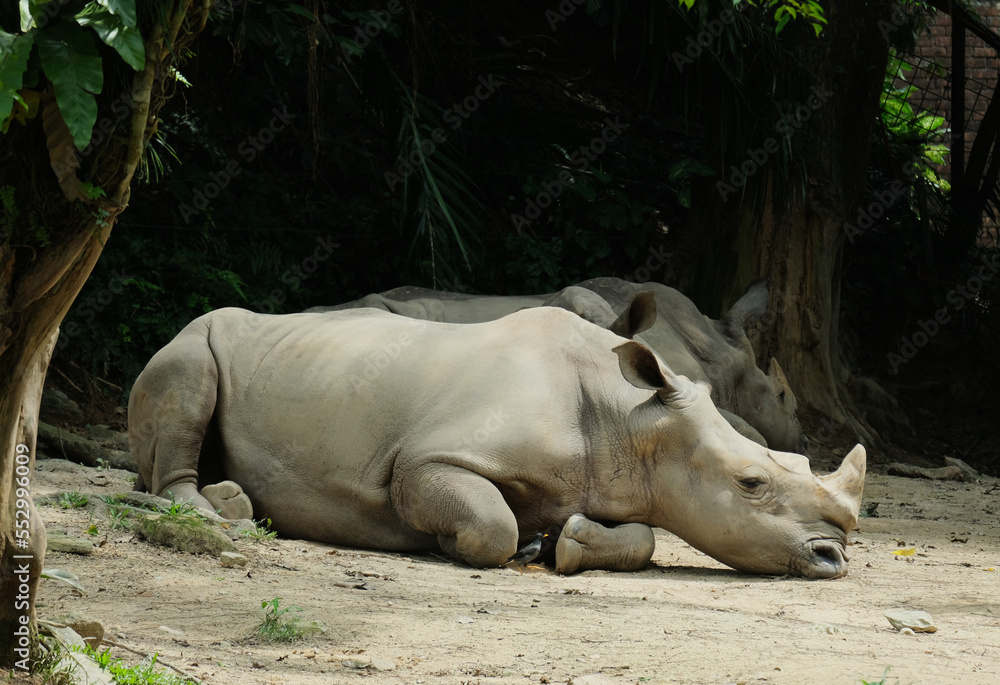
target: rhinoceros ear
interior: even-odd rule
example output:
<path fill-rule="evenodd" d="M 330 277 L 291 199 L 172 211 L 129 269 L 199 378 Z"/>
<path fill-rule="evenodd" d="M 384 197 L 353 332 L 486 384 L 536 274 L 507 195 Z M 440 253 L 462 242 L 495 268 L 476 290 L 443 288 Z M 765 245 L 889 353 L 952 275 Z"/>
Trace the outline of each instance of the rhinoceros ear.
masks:
<path fill-rule="evenodd" d="M 777 360 L 772 357 L 769 363 L 767 375 L 775 379 L 780 384 L 786 388 L 790 388 L 787 378 L 784 373 Z"/>
<path fill-rule="evenodd" d="M 619 356 L 619 364 L 623 377 L 630 383 L 636 387 L 653 390 L 660 394 L 671 394 L 678 391 L 677 377 L 668 369 L 661 365 L 657 357 L 644 345 L 635 341 L 629 341 L 612 349 Z"/>
<path fill-rule="evenodd" d="M 752 283 L 744 294 L 724 316 L 723 320 L 738 326 L 741 331 L 746 329 L 746 325 L 761 317 L 766 313 L 769 299 L 766 279 L 761 279 Z"/>
<path fill-rule="evenodd" d="M 622 337 L 631 339 L 637 334 L 650 328 L 655 322 L 657 314 L 657 309 L 655 297 L 653 291 L 645 291 L 635 294 L 625 309 L 611 325 L 608 329 Z"/>

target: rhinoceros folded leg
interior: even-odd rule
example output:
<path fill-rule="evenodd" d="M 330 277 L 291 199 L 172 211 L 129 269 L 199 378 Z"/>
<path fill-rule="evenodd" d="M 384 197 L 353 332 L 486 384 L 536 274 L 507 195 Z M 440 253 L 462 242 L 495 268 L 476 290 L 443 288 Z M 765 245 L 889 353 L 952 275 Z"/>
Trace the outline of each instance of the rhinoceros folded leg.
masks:
<path fill-rule="evenodd" d="M 620 571 L 632 571 L 641 569 L 647 565 L 655 550 L 655 539 L 651 528 L 645 524 L 637 523 L 624 524 L 609 528 L 588 519 L 581 514 L 575 514 L 568 519 L 556 544 L 556 572 L 568 574 L 587 569 L 600 569 Z"/>
<path fill-rule="evenodd" d="M 393 489 L 395 503 L 400 517 L 409 525 L 418 530 L 437 535 L 439 547 L 449 556 L 475 567 L 494 567 L 505 563 L 517 551 L 518 531 L 516 518 L 493 483 L 478 474 L 463 468 L 449 464 L 434 463 L 425 465 L 400 480 Z"/>
<path fill-rule="evenodd" d="M 223 518 L 234 520 L 239 519 L 252 519 L 253 513 L 252 503 L 239 485 L 232 481 L 227 480 L 216 484 L 208 485 L 202 488 L 201 494 Z"/>
<path fill-rule="evenodd" d="M 129 425 L 130 447 L 139 469 L 137 485 L 141 484 L 155 495 L 189 502 L 198 507 L 214 511 L 214 506 L 198 492 L 199 463 L 202 444 L 214 412 L 217 398 L 218 370 L 216 361 L 204 335 L 182 333 L 154 356 L 137 380 L 131 393 L 129 407 Z"/>

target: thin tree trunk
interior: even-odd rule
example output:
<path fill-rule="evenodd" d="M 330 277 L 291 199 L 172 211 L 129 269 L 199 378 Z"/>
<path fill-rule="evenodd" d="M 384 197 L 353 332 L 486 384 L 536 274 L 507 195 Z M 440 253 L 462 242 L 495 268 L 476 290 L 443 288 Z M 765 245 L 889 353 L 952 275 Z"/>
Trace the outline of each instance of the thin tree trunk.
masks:
<path fill-rule="evenodd" d="M 4 183 L 17 184 L 17 201 L 32 207 L 45 205 L 46 215 L 65 222 L 51 227 L 52 245 L 36 248 L 6 243 L 0 245 L 0 469 L 0 668 L 21 671 L 29 664 L 24 649 L 35 649 L 34 599 L 44 559 L 46 541 L 44 527 L 31 502 L 29 484 L 34 461 L 41 390 L 61 322 L 89 276 L 111 232 L 115 220 L 128 203 L 131 182 L 146 143 L 156 123 L 156 115 L 164 100 L 163 94 L 170 55 L 179 54 L 204 27 L 212 0 L 166 0 L 146 42 L 146 62 L 144 70 L 135 74 L 127 97 L 133 111 L 125 124 L 126 136 L 110 135 L 92 157 L 102 161 L 92 172 L 93 184 L 105 189 L 109 198 L 98 204 L 66 199 L 50 168 L 50 148 L 60 148 L 51 119 L 62 119 L 56 111 L 41 112 L 48 120 L 44 135 L 40 133 L 42 121 L 32 122 L 36 128 L 13 140 L 4 159 L 30 160 L 31 172 L 29 176 L 6 161 Z M 27 514 L 28 528 L 17 527 Z"/>
<path fill-rule="evenodd" d="M 863 198 L 870 146 L 888 50 L 878 20 L 889 15 L 888 1 L 845 0 L 824 4 L 829 24 L 818 39 L 805 30 L 794 41 L 794 50 L 810 73 L 812 101 L 805 97 L 799 105 L 807 107 L 789 142 L 806 165 L 805 178 L 786 181 L 785 202 L 777 200 L 772 173 L 764 172 L 750 178 L 745 191 L 746 204 L 731 202 L 721 207 L 715 187 L 702 187 L 696 197 L 692 242 L 680 249 L 693 260 L 681 286 L 689 288 L 695 301 L 716 315 L 737 299 L 751 279 L 767 278 L 771 300 L 760 334 L 751 337 L 760 366 L 774 356 L 781 363 L 801 407 L 810 408 L 829 420 L 848 425 L 859 438 L 871 444 L 877 437 L 857 413 L 845 388 L 850 371 L 842 366 L 839 344 L 841 258 L 846 241 L 843 227 Z M 752 198 L 763 198 L 760 207 L 751 206 Z"/>

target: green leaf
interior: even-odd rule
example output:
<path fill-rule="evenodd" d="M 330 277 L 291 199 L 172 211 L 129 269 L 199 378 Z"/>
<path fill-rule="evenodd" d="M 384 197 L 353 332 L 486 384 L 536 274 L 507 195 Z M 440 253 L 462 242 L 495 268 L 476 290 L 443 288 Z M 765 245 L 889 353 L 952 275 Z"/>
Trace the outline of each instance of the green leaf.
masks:
<path fill-rule="evenodd" d="M 60 22 L 37 34 L 36 40 L 44 73 L 53 83 L 57 104 L 78 149 L 84 149 L 89 143 L 98 112 L 95 96 L 103 88 L 103 74 L 102 63 L 92 36 L 76 24 Z"/>
<path fill-rule="evenodd" d="M 0 30 L 0 87 L 0 122 L 4 122 L 11 113 L 15 99 L 22 100 L 17 93 L 23 86 L 23 78 L 28 65 L 28 61 L 34 41 L 34 32 L 16 36 Z"/>
<path fill-rule="evenodd" d="M 285 8 L 292 13 L 305 17 L 311 21 L 315 21 L 316 17 L 313 12 L 298 4 L 290 3 Z"/>
<path fill-rule="evenodd" d="M 74 573 L 60 569 L 46 569 L 42 569 L 41 577 L 59 580 L 68 584 L 78 590 L 82 593 L 86 592 L 79 579 Z"/>
<path fill-rule="evenodd" d="M 80 26 L 92 28 L 104 43 L 116 50 L 121 57 L 136 71 L 141 71 L 145 65 L 145 50 L 141 34 L 137 30 L 126 25 L 122 18 L 104 10 L 94 11 L 91 4 L 74 18 Z"/>
<path fill-rule="evenodd" d="M 108 11 L 121 19 L 128 28 L 136 30 L 137 24 L 136 5 L 135 0 L 96 0 L 101 6 L 105 7 Z"/>
<path fill-rule="evenodd" d="M 19 0 L 20 28 L 22 32 L 27 32 L 35 26 L 35 21 L 31 11 L 32 8 L 30 0 Z"/>

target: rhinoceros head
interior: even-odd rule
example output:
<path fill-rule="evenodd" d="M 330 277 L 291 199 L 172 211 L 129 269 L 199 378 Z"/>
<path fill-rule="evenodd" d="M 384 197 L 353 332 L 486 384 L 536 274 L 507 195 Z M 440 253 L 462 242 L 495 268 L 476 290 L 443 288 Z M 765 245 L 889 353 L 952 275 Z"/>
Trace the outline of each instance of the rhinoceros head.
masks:
<path fill-rule="evenodd" d="M 669 530 L 696 548 L 735 569 L 761 574 L 802 576 L 809 578 L 835 578 L 848 573 L 847 536 L 856 524 L 863 490 L 866 456 L 861 444 L 848 453 L 838 471 L 821 477 L 811 473 L 806 456 L 769 449 L 738 434 L 712 404 L 707 387 L 671 373 L 642 343 L 629 342 L 615 348 L 623 375 L 633 386 L 654 391 L 653 396 L 636 409 L 631 438 L 640 459 L 652 460 L 651 480 L 647 485 L 650 500 L 647 523 Z"/>
<path fill-rule="evenodd" d="M 745 418 L 766 440 L 770 447 L 782 450 L 805 450 L 806 442 L 796 415 L 797 401 L 785 375 L 776 359 L 771 358 L 766 376 L 756 365 L 756 357 L 746 331 L 748 325 L 766 314 L 769 298 L 766 282 L 761 280 L 750 285 L 746 292 L 716 324 L 716 328 L 728 340 L 730 357 L 727 364 L 733 377 L 728 403 L 736 413 Z"/>

